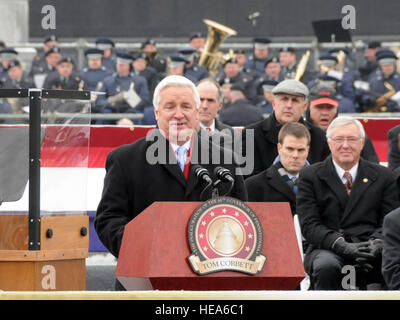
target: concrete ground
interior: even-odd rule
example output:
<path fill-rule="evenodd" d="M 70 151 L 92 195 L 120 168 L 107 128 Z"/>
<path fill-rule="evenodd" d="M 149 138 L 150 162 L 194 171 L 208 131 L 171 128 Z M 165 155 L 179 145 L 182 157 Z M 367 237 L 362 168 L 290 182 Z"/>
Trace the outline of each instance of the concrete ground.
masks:
<path fill-rule="evenodd" d="M 115 272 L 117 261 L 114 256 L 109 253 L 101 252 L 90 252 L 89 256 L 86 260 L 86 291 L 115 291 Z"/>

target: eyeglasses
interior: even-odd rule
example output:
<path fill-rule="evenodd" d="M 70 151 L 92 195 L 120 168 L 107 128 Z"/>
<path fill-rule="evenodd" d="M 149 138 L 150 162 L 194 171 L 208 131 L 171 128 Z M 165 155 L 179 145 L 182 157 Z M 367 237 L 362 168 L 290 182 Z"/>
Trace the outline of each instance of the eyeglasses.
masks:
<path fill-rule="evenodd" d="M 336 143 L 344 143 L 344 141 L 346 141 L 351 144 L 352 144 L 356 143 L 362 139 L 363 138 L 357 137 L 334 137 L 336 138 L 329 137 L 330 140 Z"/>

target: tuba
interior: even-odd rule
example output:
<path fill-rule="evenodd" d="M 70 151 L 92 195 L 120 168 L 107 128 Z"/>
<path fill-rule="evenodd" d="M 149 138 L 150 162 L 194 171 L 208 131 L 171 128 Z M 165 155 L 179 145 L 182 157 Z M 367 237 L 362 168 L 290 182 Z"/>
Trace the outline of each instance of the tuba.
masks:
<path fill-rule="evenodd" d="M 222 53 L 218 51 L 220 45 L 227 37 L 236 35 L 238 33 L 236 31 L 230 28 L 216 22 L 208 19 L 203 19 L 204 23 L 208 26 L 208 33 L 206 42 L 201 54 L 199 61 L 199 65 L 204 66 L 208 69 L 210 75 L 215 76 L 221 66 L 225 61 L 225 59 Z"/>

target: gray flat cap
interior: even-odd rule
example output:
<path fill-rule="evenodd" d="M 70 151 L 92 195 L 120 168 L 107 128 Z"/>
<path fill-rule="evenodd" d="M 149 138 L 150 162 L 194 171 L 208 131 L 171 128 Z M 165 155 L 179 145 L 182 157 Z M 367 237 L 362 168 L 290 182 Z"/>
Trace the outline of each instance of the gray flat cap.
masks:
<path fill-rule="evenodd" d="M 273 95 L 274 94 L 284 93 L 298 96 L 303 96 L 308 99 L 309 91 L 306 85 L 301 82 L 297 80 L 292 79 L 288 79 L 288 80 L 281 81 L 278 85 L 276 85 L 272 91 Z"/>

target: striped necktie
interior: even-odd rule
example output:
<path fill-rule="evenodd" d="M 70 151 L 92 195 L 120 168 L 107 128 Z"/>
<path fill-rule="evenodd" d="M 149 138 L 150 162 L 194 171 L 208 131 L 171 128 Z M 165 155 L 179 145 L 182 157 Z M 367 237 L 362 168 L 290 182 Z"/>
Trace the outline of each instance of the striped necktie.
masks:
<path fill-rule="evenodd" d="M 345 186 L 348 194 L 349 195 L 351 191 L 353 180 L 352 182 L 352 177 L 350 173 L 351 172 L 345 171 L 347 172 L 344 172 L 343 176 L 346 180 Z"/>

